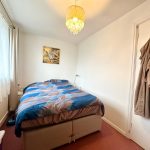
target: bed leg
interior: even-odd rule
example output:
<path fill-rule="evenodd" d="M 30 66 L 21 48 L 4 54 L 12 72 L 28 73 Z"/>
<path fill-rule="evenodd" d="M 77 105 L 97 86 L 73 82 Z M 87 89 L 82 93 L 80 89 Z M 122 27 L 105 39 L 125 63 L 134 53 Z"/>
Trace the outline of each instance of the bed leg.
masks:
<path fill-rule="evenodd" d="M 69 138 L 69 145 L 72 141 L 72 135 L 70 135 Z"/>
<path fill-rule="evenodd" d="M 69 145 L 71 142 L 75 142 L 75 137 L 74 139 L 75 135 L 74 134 L 70 135 Z"/>
<path fill-rule="evenodd" d="M 72 138 L 72 140 L 75 144 L 75 135 L 73 133 Z"/>
<path fill-rule="evenodd" d="M 70 144 L 71 142 L 71 136 L 68 143 Z"/>
<path fill-rule="evenodd" d="M 74 137 L 73 141 L 75 144 L 76 141 Z"/>

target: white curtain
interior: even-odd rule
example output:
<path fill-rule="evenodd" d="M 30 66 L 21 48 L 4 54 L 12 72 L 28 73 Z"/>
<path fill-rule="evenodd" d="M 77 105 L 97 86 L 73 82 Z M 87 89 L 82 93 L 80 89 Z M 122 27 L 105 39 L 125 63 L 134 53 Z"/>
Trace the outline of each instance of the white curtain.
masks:
<path fill-rule="evenodd" d="M 10 111 L 14 111 L 16 108 L 18 103 L 17 92 L 18 91 L 17 86 L 17 72 L 18 54 L 18 38 L 19 40 L 18 34 L 19 36 L 18 28 L 13 29 L 15 28 L 13 26 L 9 26 L 1 14 L 0 15 L 0 101 L 2 101 L 6 99 L 7 98 L 9 98 L 8 107 Z"/>
<path fill-rule="evenodd" d="M 10 61 L 10 87 L 9 104 L 9 109 L 10 111 L 14 111 L 16 108 L 18 104 L 17 91 L 18 91 L 17 82 L 18 82 L 17 79 L 18 71 L 17 67 L 18 61 L 18 50 L 19 44 L 18 39 L 19 41 L 19 31 L 17 27 L 15 27 L 15 30 L 13 27 L 9 29 L 10 45 L 10 58 L 11 56 Z"/>
<path fill-rule="evenodd" d="M 10 92 L 10 58 L 9 41 L 9 29 L 8 25 L 3 18 L 1 14 L 0 15 L 0 100 L 1 102 L 4 98 L 8 97 L 8 95 Z"/>

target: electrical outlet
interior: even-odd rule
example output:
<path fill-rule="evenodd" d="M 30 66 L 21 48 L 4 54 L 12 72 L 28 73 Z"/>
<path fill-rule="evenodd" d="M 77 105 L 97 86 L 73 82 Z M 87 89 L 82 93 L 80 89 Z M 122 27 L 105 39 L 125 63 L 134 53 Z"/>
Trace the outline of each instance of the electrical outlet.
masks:
<path fill-rule="evenodd" d="M 81 76 L 77 74 L 74 76 L 78 77 Z"/>

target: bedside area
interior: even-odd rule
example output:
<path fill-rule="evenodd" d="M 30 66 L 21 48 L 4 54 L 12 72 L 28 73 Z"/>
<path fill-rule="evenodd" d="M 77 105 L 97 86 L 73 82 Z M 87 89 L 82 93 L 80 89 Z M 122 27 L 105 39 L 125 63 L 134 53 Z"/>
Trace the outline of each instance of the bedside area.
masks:
<path fill-rule="evenodd" d="M 20 89 L 17 94 L 18 96 L 18 100 L 22 97 L 23 93 L 22 89 L 21 91 Z"/>

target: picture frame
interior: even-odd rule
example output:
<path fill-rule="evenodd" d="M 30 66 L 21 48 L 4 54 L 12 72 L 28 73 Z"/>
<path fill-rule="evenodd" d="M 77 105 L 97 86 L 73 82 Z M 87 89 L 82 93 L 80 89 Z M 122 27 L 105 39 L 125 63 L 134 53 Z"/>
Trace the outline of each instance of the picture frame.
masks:
<path fill-rule="evenodd" d="M 54 64 L 59 64 L 60 60 L 60 49 L 59 48 L 55 48 L 51 47 L 43 46 L 43 63 Z"/>

